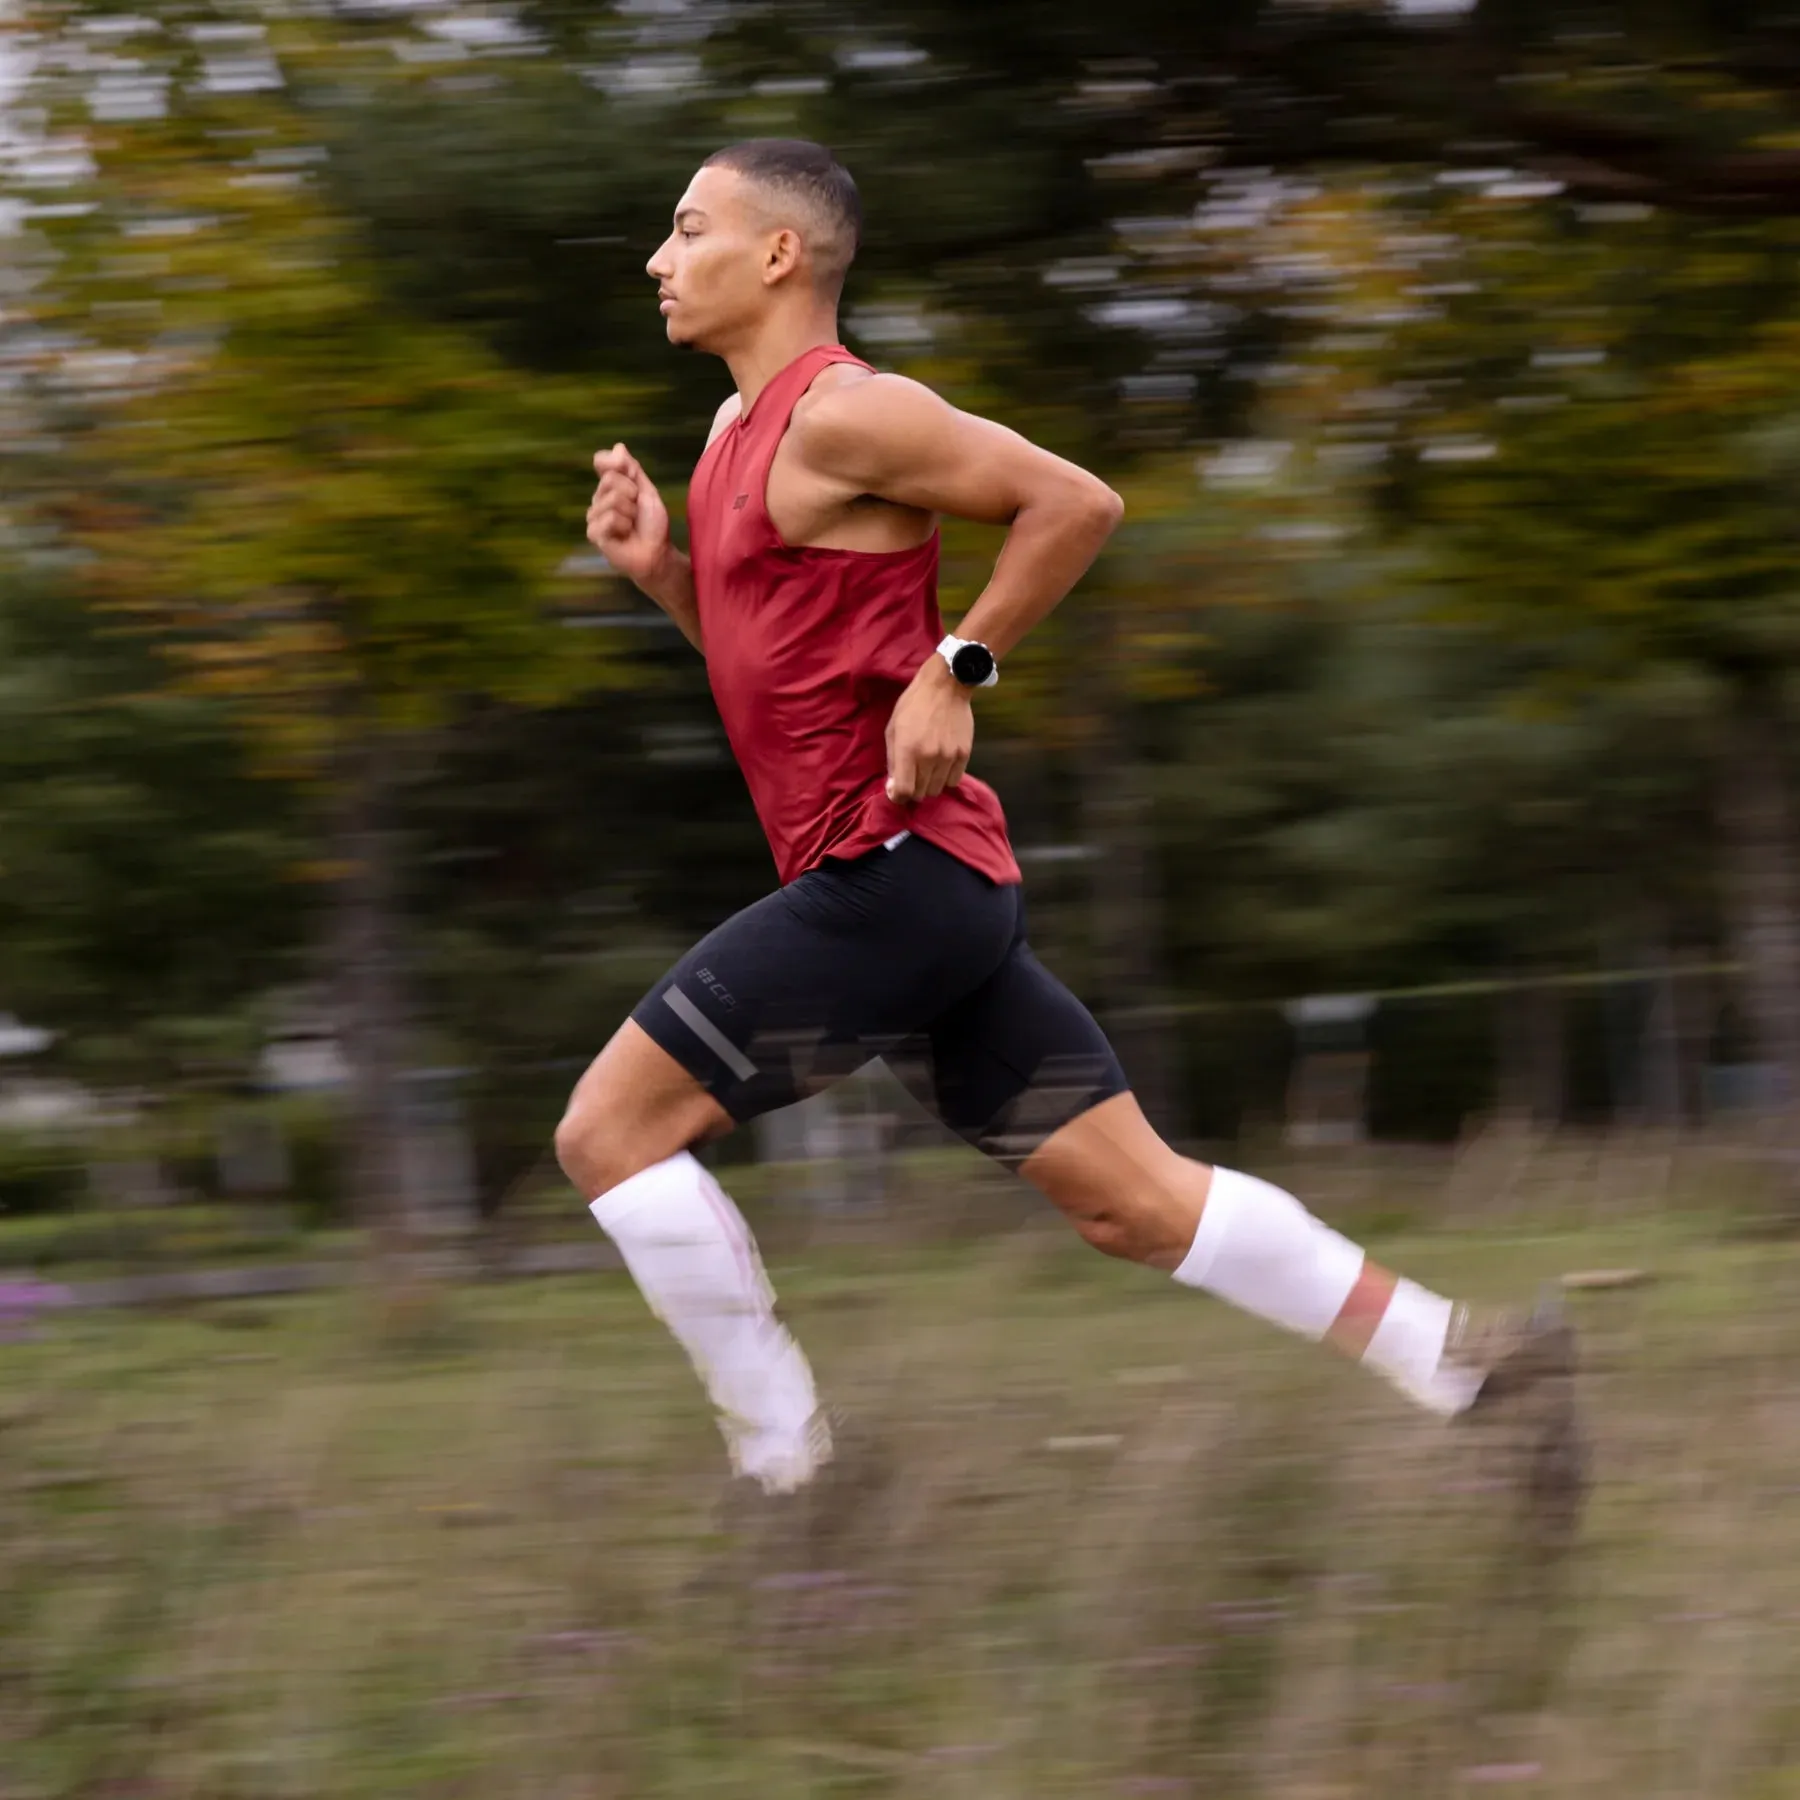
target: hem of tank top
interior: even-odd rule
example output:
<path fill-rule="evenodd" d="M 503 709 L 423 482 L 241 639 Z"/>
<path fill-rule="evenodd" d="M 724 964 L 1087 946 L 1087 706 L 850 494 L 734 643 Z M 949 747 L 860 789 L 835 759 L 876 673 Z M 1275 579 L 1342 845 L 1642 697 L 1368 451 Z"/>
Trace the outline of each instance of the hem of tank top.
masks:
<path fill-rule="evenodd" d="M 1023 874 L 1009 844 L 1007 848 L 1013 871 L 1009 877 L 995 877 L 979 867 L 961 852 L 914 828 L 907 828 L 884 841 L 878 840 L 862 850 L 850 851 L 847 856 L 839 847 L 822 852 L 811 862 L 790 877 L 782 878 L 780 885 L 784 887 L 821 867 L 828 861 L 853 861 L 872 854 L 878 850 L 886 852 L 897 848 L 900 842 L 914 837 L 949 856 L 995 887 L 1023 886 Z"/>

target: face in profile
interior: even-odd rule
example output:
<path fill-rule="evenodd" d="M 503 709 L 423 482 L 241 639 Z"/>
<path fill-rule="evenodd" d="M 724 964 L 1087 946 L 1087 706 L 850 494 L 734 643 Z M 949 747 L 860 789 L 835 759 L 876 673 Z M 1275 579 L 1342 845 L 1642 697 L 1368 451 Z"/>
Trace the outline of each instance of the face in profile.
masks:
<path fill-rule="evenodd" d="M 756 325 L 772 301 L 772 278 L 794 254 L 793 233 L 774 226 L 751 185 L 734 169 L 713 164 L 699 169 L 676 207 L 673 230 L 646 267 L 656 281 L 668 339 L 674 345 L 718 351 Z"/>

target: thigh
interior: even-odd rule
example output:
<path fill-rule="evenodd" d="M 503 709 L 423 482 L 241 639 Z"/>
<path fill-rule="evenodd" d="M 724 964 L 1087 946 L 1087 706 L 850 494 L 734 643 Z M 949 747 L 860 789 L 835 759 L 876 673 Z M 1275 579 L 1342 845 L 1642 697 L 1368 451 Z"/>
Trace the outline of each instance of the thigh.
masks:
<path fill-rule="evenodd" d="M 994 1159 L 1016 1169 L 1070 1122 L 1128 1089 L 1129 1083 L 1105 1034 L 1083 1003 L 1039 961 L 1021 932 L 993 975 L 934 1020 L 924 1038 L 929 1057 L 930 1105 L 951 1129 Z"/>
<path fill-rule="evenodd" d="M 651 989 L 631 1015 L 635 1025 L 688 1073 L 736 1122 L 744 1121 L 832 1084 L 921 1029 L 927 1020 L 980 983 L 1007 954 L 1015 913 L 1015 897 L 932 847 L 912 841 L 813 873 L 740 912 L 702 940 Z"/>

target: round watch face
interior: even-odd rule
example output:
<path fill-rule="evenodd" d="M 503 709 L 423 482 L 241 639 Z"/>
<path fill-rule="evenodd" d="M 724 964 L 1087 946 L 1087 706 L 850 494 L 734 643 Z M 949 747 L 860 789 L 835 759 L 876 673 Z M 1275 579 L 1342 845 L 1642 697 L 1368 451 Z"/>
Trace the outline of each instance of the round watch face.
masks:
<path fill-rule="evenodd" d="M 995 660 L 988 647 L 977 643 L 964 643 L 954 653 L 951 664 L 953 674 L 959 683 L 969 686 L 980 686 L 994 670 Z"/>

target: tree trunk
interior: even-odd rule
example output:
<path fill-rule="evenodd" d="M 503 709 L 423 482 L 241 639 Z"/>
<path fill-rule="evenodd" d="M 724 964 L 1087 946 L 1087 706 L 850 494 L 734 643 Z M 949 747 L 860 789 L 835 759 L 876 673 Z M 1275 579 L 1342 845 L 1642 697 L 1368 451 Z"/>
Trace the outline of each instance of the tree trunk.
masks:
<path fill-rule="evenodd" d="M 1163 938 L 1149 799 L 1137 770 L 1108 744 L 1091 746 L 1084 768 L 1082 792 L 1083 836 L 1091 847 L 1093 959 L 1101 1016 L 1145 1115 L 1162 1133 L 1179 1139 L 1186 1127 L 1185 1109 L 1178 1107 L 1174 1072 L 1176 1064 L 1172 1025 L 1160 1012 L 1171 999 L 1163 958 Z"/>
<path fill-rule="evenodd" d="M 1684 1121 L 1706 1124 L 1709 1116 L 1707 1073 L 1718 1023 L 1719 997 L 1711 975 L 1689 975 L 1674 984 L 1677 1046 L 1682 1114 Z M 1679 960 L 1691 966 L 1715 959 L 1716 946 L 1690 945 L 1683 950 Z"/>
<path fill-rule="evenodd" d="M 1719 771 L 1718 812 L 1727 919 L 1736 959 L 1741 964 L 1740 993 L 1760 1061 L 1771 1071 L 1774 1104 L 1786 1111 L 1800 1094 L 1800 916 L 1797 912 L 1783 724 L 1774 694 L 1758 689 L 1741 692 L 1724 725 Z"/>
<path fill-rule="evenodd" d="M 1680 1021 L 1676 982 L 1671 971 L 1668 931 L 1660 916 L 1647 920 L 1643 937 L 1645 955 L 1640 966 L 1657 971 L 1648 984 L 1642 1024 L 1638 1097 L 1641 1120 L 1644 1124 L 1674 1130 L 1684 1123 Z"/>
<path fill-rule="evenodd" d="M 404 1252 L 422 1216 L 422 1196 L 414 1192 L 421 1161 L 408 1146 L 411 1123 L 404 1090 L 406 1018 L 396 911 L 396 851 L 388 813 L 392 748 L 373 730 L 349 748 L 343 759 L 337 796 L 337 859 L 342 870 L 334 919 L 332 970 L 336 1016 L 349 1077 L 351 1201 L 354 1219 L 369 1234 L 383 1287 L 391 1296 L 404 1282 Z"/>
<path fill-rule="evenodd" d="M 1081 658 L 1074 675 L 1071 699 L 1092 724 L 1080 754 L 1078 798 L 1082 837 L 1091 854 L 1091 970 L 1100 1017 L 1147 1119 L 1166 1137 L 1179 1141 L 1187 1130 L 1187 1110 L 1179 1102 L 1174 1024 L 1163 1012 L 1173 997 L 1168 978 L 1150 796 L 1131 733 L 1129 700 L 1117 691 L 1113 673 L 1123 665 L 1114 608 L 1096 595 L 1082 611 Z"/>
<path fill-rule="evenodd" d="M 1498 1063 L 1497 1110 L 1500 1115 L 1553 1131 L 1561 1125 L 1565 1103 L 1565 999 L 1561 990 L 1544 982 L 1507 989 L 1499 995 L 1496 1010 Z"/>

